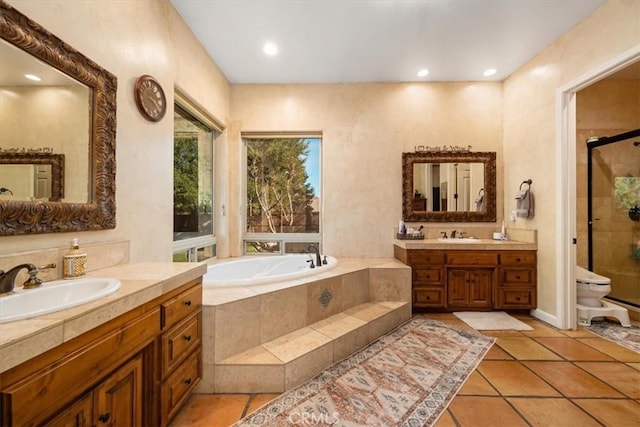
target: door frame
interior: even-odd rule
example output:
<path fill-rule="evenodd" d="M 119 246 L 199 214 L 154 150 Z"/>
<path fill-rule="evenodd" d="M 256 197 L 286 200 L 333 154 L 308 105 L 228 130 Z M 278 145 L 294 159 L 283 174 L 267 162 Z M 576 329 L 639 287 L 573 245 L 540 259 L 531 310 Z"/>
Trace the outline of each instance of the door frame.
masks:
<path fill-rule="evenodd" d="M 640 45 L 636 45 L 591 70 L 581 76 L 557 89 L 556 94 L 556 170 L 558 178 L 556 189 L 556 204 L 557 208 L 556 225 L 556 251 L 557 255 L 556 282 L 556 307 L 558 327 L 562 329 L 572 329 L 577 327 L 575 272 L 576 258 L 576 242 L 577 236 L 576 221 L 576 93 L 583 89 L 631 64 L 640 60 Z"/>

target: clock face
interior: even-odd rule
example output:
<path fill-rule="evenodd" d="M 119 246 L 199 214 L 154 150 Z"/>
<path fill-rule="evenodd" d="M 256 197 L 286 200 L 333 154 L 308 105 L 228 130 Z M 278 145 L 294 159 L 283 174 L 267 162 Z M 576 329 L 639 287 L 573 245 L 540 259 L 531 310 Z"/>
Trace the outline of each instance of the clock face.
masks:
<path fill-rule="evenodd" d="M 161 121 L 166 111 L 166 99 L 162 88 L 158 82 L 152 77 L 147 75 L 142 75 L 137 81 L 135 87 L 135 97 L 138 108 L 143 116 L 148 120 L 155 122 Z"/>

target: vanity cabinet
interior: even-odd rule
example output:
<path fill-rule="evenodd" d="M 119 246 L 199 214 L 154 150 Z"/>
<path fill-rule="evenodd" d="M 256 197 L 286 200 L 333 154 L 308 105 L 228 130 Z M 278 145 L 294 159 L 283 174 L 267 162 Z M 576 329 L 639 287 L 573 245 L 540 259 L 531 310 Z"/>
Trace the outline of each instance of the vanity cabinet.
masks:
<path fill-rule="evenodd" d="M 395 246 L 395 257 L 412 268 L 412 305 L 415 310 L 430 308 L 451 310 L 531 309 L 536 307 L 536 250 L 521 251 L 507 250 L 456 250 L 406 249 Z"/>
<path fill-rule="evenodd" d="M 0 393 L 2 409 L 0 422 L 1 426 L 34 426 L 38 425 L 75 426 L 128 426 L 166 426 L 201 378 L 201 304 L 202 298 L 201 279 L 195 279 L 152 301 L 143 304 L 28 361 L 0 374 Z"/>

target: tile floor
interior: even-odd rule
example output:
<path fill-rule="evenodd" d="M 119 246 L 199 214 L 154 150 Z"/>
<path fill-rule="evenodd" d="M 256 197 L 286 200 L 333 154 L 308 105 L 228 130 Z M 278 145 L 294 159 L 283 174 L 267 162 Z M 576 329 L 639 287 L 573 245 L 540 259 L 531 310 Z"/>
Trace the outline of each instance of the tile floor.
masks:
<path fill-rule="evenodd" d="M 640 354 L 599 337 L 586 330 L 560 331 L 531 317 L 515 315 L 532 327 L 534 331 L 484 331 L 486 335 L 496 336 L 497 340 L 438 421 L 436 427 L 461 426 L 616 426 L 640 426 Z M 204 395 L 194 394 L 174 420 L 172 427 L 196 426 L 201 427 L 229 426 L 277 396 L 273 394 L 226 394 Z M 450 313 L 424 315 L 463 328 L 470 328 Z"/>

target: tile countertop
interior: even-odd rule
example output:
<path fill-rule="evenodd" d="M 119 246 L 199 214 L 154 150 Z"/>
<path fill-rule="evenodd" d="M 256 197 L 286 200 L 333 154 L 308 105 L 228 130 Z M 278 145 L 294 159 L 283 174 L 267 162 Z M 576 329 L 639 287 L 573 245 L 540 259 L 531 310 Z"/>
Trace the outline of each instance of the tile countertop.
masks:
<path fill-rule="evenodd" d="M 475 242 L 461 243 L 444 242 L 437 239 L 411 240 L 402 240 L 394 239 L 394 245 L 407 250 L 416 249 L 451 250 L 537 250 L 537 244 L 535 243 L 510 240 L 505 240 L 479 239 Z"/>
<path fill-rule="evenodd" d="M 116 293 L 85 304 L 37 317 L 0 324 L 0 373 L 43 353 L 138 306 L 154 299 L 206 273 L 206 263 L 197 263 L 148 262 L 123 264 L 90 272 L 86 277 L 106 277 L 120 279 L 121 287 Z"/>

